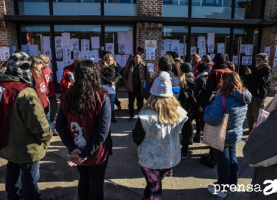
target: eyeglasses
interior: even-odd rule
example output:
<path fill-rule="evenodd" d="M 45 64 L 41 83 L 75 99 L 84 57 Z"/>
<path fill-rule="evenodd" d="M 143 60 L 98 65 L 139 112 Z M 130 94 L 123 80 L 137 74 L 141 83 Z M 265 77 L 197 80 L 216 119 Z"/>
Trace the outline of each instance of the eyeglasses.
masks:
<path fill-rule="evenodd" d="M 257 60 L 255 61 L 258 62 L 262 61 L 263 60 L 259 59 Z"/>

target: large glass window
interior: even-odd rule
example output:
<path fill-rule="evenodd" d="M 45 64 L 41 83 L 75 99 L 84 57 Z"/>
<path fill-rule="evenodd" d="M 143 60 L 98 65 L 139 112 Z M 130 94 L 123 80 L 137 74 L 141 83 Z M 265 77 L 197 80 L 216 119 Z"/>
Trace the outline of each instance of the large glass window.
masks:
<path fill-rule="evenodd" d="M 20 15 L 48 15 L 50 14 L 49 9 L 49 0 L 18 0 L 19 14 Z"/>
<path fill-rule="evenodd" d="M 245 71 L 244 67 L 247 66 L 251 66 L 255 64 L 253 59 L 254 57 L 258 52 L 258 39 L 259 29 L 249 28 L 235 28 L 234 30 L 233 43 L 233 61 L 236 67 L 236 69 L 239 73 L 240 75 L 244 75 L 244 71 Z"/>
<path fill-rule="evenodd" d="M 101 15 L 101 0 L 53 0 L 53 14 L 56 15 Z"/>
<path fill-rule="evenodd" d="M 55 25 L 54 28 L 55 51 L 56 55 L 56 63 L 58 72 L 57 73 L 57 82 L 59 83 L 62 77 L 63 67 L 67 66 L 73 62 L 75 58 L 89 59 L 94 58 L 94 62 L 98 62 L 101 55 L 99 55 L 101 36 L 101 25 Z"/>
<path fill-rule="evenodd" d="M 213 18 L 230 19 L 231 17 L 232 0 L 192 0 L 192 17 L 197 18 Z"/>
<path fill-rule="evenodd" d="M 235 3 L 235 14 L 234 18 L 237 19 L 259 19 L 261 14 L 261 12 L 262 0 L 236 0 Z"/>
<path fill-rule="evenodd" d="M 161 14 L 165 17 L 188 17 L 188 1 L 190 0 L 163 0 L 163 14 Z"/>
<path fill-rule="evenodd" d="M 223 53 L 228 55 L 229 57 L 230 36 L 230 28 L 225 28 L 205 27 L 192 27 L 191 30 L 191 53 L 197 53 L 201 56 L 205 54 L 209 54 L 212 59 L 216 53 Z"/>
<path fill-rule="evenodd" d="M 104 15 L 121 16 L 136 16 L 136 0 L 103 0 L 104 2 Z"/>
<path fill-rule="evenodd" d="M 168 51 L 175 51 L 179 56 L 185 60 L 185 56 L 187 55 L 187 51 L 188 31 L 188 27 L 180 26 L 163 26 L 162 35 L 162 55 L 163 55 Z"/>

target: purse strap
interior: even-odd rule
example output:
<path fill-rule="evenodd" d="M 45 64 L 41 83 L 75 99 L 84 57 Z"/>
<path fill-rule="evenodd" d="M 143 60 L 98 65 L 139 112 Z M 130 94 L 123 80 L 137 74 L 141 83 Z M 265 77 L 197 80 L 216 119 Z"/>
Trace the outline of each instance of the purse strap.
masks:
<path fill-rule="evenodd" d="M 226 106 L 225 99 L 225 98 L 222 94 L 221 97 L 223 105 L 223 114 L 225 110 L 225 104 Z"/>

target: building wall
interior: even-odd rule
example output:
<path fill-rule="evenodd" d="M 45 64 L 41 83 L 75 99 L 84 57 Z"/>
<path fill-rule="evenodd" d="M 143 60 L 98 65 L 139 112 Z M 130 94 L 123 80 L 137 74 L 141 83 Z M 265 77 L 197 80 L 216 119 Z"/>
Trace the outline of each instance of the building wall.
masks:
<path fill-rule="evenodd" d="M 162 16 L 162 14 L 163 0 L 139 0 L 138 3 L 139 8 L 137 9 L 139 10 L 138 15 L 141 16 Z"/>
<path fill-rule="evenodd" d="M 16 24 L 9 22 L 4 22 L 4 15 L 13 15 L 15 14 L 14 9 L 14 1 L 12 0 L 0 0 L 0 17 L 1 21 L 0 26 L 0 47 L 9 47 L 10 49 L 10 54 L 12 54 L 12 46 L 14 46 L 18 47 L 17 36 Z M 5 61 L 0 61 L 0 63 L 3 63 Z"/>
<path fill-rule="evenodd" d="M 277 1 L 275 0 L 264 0 L 266 1 L 264 15 L 264 19 L 267 20 L 272 20 L 277 19 Z"/>

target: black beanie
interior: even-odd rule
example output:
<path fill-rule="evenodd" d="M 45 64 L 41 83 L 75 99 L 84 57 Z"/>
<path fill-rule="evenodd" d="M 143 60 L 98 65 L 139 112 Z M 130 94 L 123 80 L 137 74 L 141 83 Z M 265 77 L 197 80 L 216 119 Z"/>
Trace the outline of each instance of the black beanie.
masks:
<path fill-rule="evenodd" d="M 145 52 L 144 48 L 139 46 L 137 49 L 138 52 L 144 53 Z"/>
<path fill-rule="evenodd" d="M 183 63 L 180 67 L 180 68 L 182 72 L 187 73 L 192 72 L 192 65 L 190 63 L 187 62 Z"/>
<path fill-rule="evenodd" d="M 209 72 L 207 71 L 211 68 L 209 68 L 209 64 L 205 63 L 202 63 L 198 65 L 197 68 L 198 72 Z"/>
<path fill-rule="evenodd" d="M 221 53 L 217 53 L 214 58 L 213 60 L 216 65 L 225 64 L 227 64 L 225 63 L 229 60 L 227 60 L 227 56 L 225 54 Z"/>
<path fill-rule="evenodd" d="M 171 53 L 172 58 L 175 59 L 179 57 L 177 53 L 175 51 Z"/>

